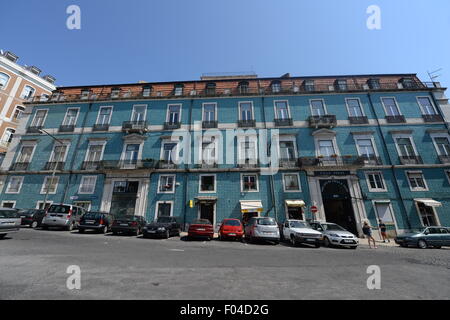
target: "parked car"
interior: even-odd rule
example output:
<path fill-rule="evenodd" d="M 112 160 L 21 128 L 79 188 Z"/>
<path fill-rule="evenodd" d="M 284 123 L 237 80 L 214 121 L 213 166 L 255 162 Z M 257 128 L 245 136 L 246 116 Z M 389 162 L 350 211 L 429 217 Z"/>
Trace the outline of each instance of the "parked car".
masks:
<path fill-rule="evenodd" d="M 70 204 L 53 204 L 49 206 L 49 207 L 41 223 L 41 227 L 46 230 L 50 227 L 55 227 L 62 228 L 66 230 L 71 231 L 78 227 L 81 216 L 85 214 L 86 210 L 84 208 L 80 207 Z"/>
<path fill-rule="evenodd" d="M 244 232 L 244 228 L 240 220 L 238 219 L 224 219 L 221 224 L 219 230 L 219 240 L 232 239 L 236 239 L 240 240 L 243 238 Z"/>
<path fill-rule="evenodd" d="M 312 228 L 322 233 L 324 237 L 323 238 L 323 245 L 326 247 L 330 247 L 334 246 L 341 247 L 348 247 L 352 249 L 356 249 L 358 247 L 359 241 L 358 237 L 353 234 L 337 224 L 331 223 L 314 222 L 309 224 L 313 227 Z"/>
<path fill-rule="evenodd" d="M 432 226 L 430 227 L 426 227 L 421 230 L 414 232 L 402 234 L 395 237 L 395 242 L 401 246 L 406 247 L 413 246 L 424 249 L 429 247 L 440 248 L 443 246 L 450 246 L 450 228 L 446 227 Z"/>
<path fill-rule="evenodd" d="M 145 218 L 141 216 L 131 215 L 127 215 L 119 217 L 114 219 L 111 229 L 113 234 L 116 235 L 120 233 L 132 234 L 137 236 L 141 234 L 146 224 Z"/>
<path fill-rule="evenodd" d="M 18 211 L 18 213 L 22 220 L 21 221 L 21 225 L 24 226 L 29 226 L 33 228 L 35 228 L 40 227 L 43 219 L 45 215 L 46 211 L 42 209 L 23 209 Z"/>
<path fill-rule="evenodd" d="M 209 220 L 205 219 L 195 219 L 190 225 L 188 231 L 188 239 L 197 238 L 206 238 L 208 241 L 214 238 L 214 228 L 212 224 Z"/>
<path fill-rule="evenodd" d="M 259 240 L 273 242 L 271 243 L 278 244 L 280 241 L 280 234 L 277 222 L 273 218 L 267 217 L 253 217 L 249 219 L 248 223 L 245 227 L 245 238 L 250 242 L 254 242 Z"/>
<path fill-rule="evenodd" d="M 303 243 L 314 245 L 317 249 L 321 246 L 323 238 L 323 234 L 319 231 L 315 230 L 310 226 L 308 222 L 300 220 L 289 219 L 284 222 L 282 226 L 282 234 L 283 240 L 288 241 L 294 246 Z"/>
<path fill-rule="evenodd" d="M 176 217 L 165 216 L 161 217 L 158 217 L 156 221 L 148 224 L 143 228 L 143 238 L 158 237 L 168 238 L 171 236 L 179 236 L 181 231 L 181 226 Z"/>
<path fill-rule="evenodd" d="M 86 229 L 87 230 L 94 230 L 98 232 L 107 233 L 111 230 L 111 228 L 113 221 L 113 216 L 108 213 L 102 212 L 95 212 L 91 211 L 84 214 L 80 219 L 78 229 L 80 233 L 84 233 Z"/>
<path fill-rule="evenodd" d="M 16 209 L 4 208 L 0 208 L 0 239 L 2 239 L 9 233 L 19 232 L 21 224 L 21 219 L 19 215 L 18 214 L 18 210 Z"/>

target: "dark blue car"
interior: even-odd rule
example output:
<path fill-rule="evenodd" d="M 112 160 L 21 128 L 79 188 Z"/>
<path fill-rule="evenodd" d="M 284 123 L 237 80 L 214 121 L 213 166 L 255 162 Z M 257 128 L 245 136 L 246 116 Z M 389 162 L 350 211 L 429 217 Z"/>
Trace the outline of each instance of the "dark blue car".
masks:
<path fill-rule="evenodd" d="M 445 227 L 433 226 L 429 226 L 431 227 L 426 227 L 422 230 L 415 232 L 407 233 L 400 235 L 395 238 L 396 243 L 403 247 L 413 246 L 424 249 L 429 247 L 440 248 L 443 246 L 450 246 L 450 228 Z"/>

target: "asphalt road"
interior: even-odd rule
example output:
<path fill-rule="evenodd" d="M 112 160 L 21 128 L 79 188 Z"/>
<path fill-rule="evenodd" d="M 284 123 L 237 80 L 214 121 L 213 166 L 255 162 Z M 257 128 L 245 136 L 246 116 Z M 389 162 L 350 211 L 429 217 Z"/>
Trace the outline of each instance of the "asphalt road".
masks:
<path fill-rule="evenodd" d="M 229 299 L 233 300 L 246 299 L 450 299 L 450 248 L 421 250 L 396 247 L 380 247 L 376 250 L 361 245 L 357 250 L 301 247 L 293 248 L 288 245 L 247 244 L 238 242 L 200 241 L 187 242 L 176 238 L 159 240 L 122 236 L 91 234 L 80 234 L 76 232 L 23 229 L 0 241 L 0 299 Z M 381 290 L 371 290 L 367 289 L 367 266 L 378 265 L 381 271 Z M 69 276 L 66 272 L 69 265 L 78 265 L 81 271 L 81 289 L 69 290 L 65 284 Z"/>

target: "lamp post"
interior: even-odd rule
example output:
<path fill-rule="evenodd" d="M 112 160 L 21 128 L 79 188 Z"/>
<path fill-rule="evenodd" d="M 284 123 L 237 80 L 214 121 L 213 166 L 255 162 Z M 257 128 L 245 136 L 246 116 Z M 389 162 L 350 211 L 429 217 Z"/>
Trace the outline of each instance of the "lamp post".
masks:
<path fill-rule="evenodd" d="M 56 161 L 54 166 L 52 170 L 51 181 L 48 185 L 46 189 L 46 192 L 43 205 L 43 210 L 45 210 L 47 202 L 50 186 L 51 184 L 54 180 L 56 173 L 57 166 L 58 162 Z M 57 142 L 63 146 L 64 144 L 64 142 L 55 137 L 54 136 L 43 129 L 39 129 L 39 132 L 47 134 L 49 136 Z M 60 156 L 56 156 L 54 153 L 53 158 L 58 161 L 59 157 Z"/>

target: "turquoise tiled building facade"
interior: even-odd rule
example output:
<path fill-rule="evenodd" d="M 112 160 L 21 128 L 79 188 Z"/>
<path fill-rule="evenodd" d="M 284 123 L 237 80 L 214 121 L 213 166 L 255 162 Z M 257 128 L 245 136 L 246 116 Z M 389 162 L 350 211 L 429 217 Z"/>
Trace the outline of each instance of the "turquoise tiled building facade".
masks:
<path fill-rule="evenodd" d="M 254 215 L 271 216 L 282 222 L 287 218 L 310 219 L 335 222 L 356 233 L 361 234 L 361 223 L 367 219 L 374 226 L 380 218 L 387 223 L 392 234 L 428 225 L 450 225 L 450 136 L 443 109 L 447 106 L 444 90 L 438 83 L 423 83 L 413 74 L 310 77 L 292 77 L 288 74 L 278 78 L 259 78 L 253 75 L 228 77 L 208 77 L 195 81 L 71 87 L 58 88 L 50 97 L 35 97 L 30 101 L 2 165 L 0 199 L 3 206 L 22 208 L 41 208 L 51 203 L 74 203 L 92 210 L 145 216 L 148 222 L 163 214 L 177 216 L 185 225 L 200 217 L 209 219 L 216 225 L 228 217 L 244 219 Z M 315 205 L 319 210 L 315 215 L 309 210 Z"/>

